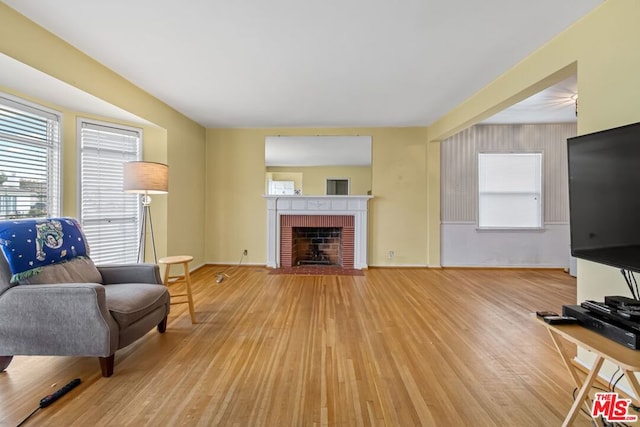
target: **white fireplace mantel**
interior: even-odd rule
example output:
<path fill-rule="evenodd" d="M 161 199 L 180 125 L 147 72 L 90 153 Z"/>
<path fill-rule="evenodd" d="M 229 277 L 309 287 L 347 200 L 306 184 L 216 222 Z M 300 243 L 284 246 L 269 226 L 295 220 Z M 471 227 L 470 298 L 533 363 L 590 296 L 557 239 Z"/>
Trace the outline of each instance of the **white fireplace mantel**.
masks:
<path fill-rule="evenodd" d="M 374 196 L 366 195 L 336 196 L 309 196 L 263 195 L 267 202 L 267 267 L 278 268 L 280 261 L 280 215 L 353 215 L 355 224 L 354 237 L 354 269 L 367 269 L 368 201 Z"/>

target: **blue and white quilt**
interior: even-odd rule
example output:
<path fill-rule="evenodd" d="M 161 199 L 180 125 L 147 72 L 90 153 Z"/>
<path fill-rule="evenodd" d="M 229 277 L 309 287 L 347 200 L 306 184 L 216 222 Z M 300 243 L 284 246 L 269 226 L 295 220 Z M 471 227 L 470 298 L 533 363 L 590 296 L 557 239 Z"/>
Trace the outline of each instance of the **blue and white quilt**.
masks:
<path fill-rule="evenodd" d="M 9 265 L 12 274 L 11 283 L 37 274 L 44 266 L 56 263 L 64 262 L 79 256 L 88 256 L 88 246 L 80 225 L 76 219 L 72 218 L 60 217 L 62 218 L 49 218 L 6 220 L 0 221 L 0 247 Z"/>

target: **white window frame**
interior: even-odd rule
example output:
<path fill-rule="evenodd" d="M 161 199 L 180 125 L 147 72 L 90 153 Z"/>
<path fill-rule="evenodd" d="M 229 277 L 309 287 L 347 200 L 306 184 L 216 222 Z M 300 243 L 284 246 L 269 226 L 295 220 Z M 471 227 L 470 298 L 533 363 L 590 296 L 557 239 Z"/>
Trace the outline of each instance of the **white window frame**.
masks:
<path fill-rule="evenodd" d="M 77 120 L 78 162 L 78 217 L 82 225 L 91 249 L 91 257 L 97 264 L 112 263 L 136 263 L 138 259 L 138 248 L 140 240 L 141 203 L 138 194 L 127 193 L 123 192 L 123 166 L 125 162 L 142 160 L 143 140 L 143 130 L 139 128 L 80 117 Z M 101 145 L 95 142 L 93 147 L 86 147 L 83 135 L 83 128 L 100 132 L 110 130 L 130 136 L 137 133 L 138 141 L 133 154 L 131 150 L 115 151 L 105 143 L 104 152 L 110 154 L 100 157 Z M 91 177 L 98 180 L 91 184 L 87 182 L 91 168 L 84 169 L 84 160 L 105 162 L 105 172 L 112 172 L 103 179 L 92 175 Z M 104 188 L 104 197 L 100 198 L 95 195 Z M 104 209 L 97 205 L 103 200 L 107 201 Z M 121 210 L 109 210 L 115 205 Z"/>
<path fill-rule="evenodd" d="M 490 152 L 488 153 L 478 153 L 478 194 L 477 227 L 481 230 L 493 229 L 538 230 L 544 228 L 543 207 L 543 152 Z"/>
<path fill-rule="evenodd" d="M 16 132 L 5 132 L 0 128 L 1 139 L 17 144 L 26 149 L 30 147 L 33 151 L 31 160 L 37 160 L 38 154 L 34 151 L 44 149 L 45 153 L 40 160 L 47 164 L 41 174 L 30 173 L 30 168 L 34 163 L 24 163 L 19 167 L 15 167 L 18 157 L 10 156 L 9 152 L 18 153 L 9 148 L 3 153 L 0 147 L 0 154 L 4 154 L 0 164 L 0 172 L 8 172 L 16 185 L 0 185 L 1 191 L 7 195 L 16 196 L 16 213 L 11 215 L 0 213 L 0 219 L 31 217 L 59 216 L 61 212 L 62 195 L 62 140 L 63 116 L 61 112 L 43 106 L 5 93 L 0 92 L 0 106 L 8 118 L 11 109 L 26 117 L 30 116 L 40 120 L 46 121 L 46 139 L 39 139 L 24 132 L 29 128 L 20 129 Z M 46 200 L 42 200 L 41 196 L 27 191 L 19 183 L 23 180 L 42 181 L 46 188 Z M 46 210 L 33 207 L 45 203 Z M 26 160 L 23 155 L 18 160 Z"/>

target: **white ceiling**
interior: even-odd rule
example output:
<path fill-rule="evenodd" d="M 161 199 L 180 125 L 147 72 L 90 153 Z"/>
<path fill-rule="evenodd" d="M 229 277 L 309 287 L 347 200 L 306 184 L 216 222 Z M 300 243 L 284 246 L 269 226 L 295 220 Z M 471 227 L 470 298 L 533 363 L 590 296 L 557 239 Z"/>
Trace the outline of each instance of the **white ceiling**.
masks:
<path fill-rule="evenodd" d="M 531 123 L 567 123 L 577 121 L 577 101 L 578 97 L 577 88 L 577 78 L 575 75 L 530 97 L 506 109 L 483 121 L 484 124 L 503 124 L 516 123 L 520 124 Z"/>
<path fill-rule="evenodd" d="M 71 110 L 134 123 L 149 124 L 149 122 L 124 110 L 110 104 L 98 98 L 22 63 L 10 57 L 0 53 L 0 85 L 6 86 L 20 92 Z"/>
<path fill-rule="evenodd" d="M 294 0 L 246 0 L 242 1 L 202 0 L 117 0 L 103 1 L 71 0 L 3 0 L 10 6 L 155 96 L 206 127 L 304 127 L 427 126 L 600 4 L 605 0 L 540 0 L 533 2 L 506 0 L 395 0 L 327 0 L 319 2 L 305 2 Z M 12 87 L 12 76 L 0 72 L 0 85 Z"/>

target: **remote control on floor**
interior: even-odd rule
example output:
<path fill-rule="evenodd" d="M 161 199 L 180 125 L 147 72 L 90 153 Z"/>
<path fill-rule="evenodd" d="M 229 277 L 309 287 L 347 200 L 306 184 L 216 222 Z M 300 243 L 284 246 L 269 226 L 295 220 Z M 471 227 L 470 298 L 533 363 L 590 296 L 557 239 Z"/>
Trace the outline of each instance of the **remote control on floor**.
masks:
<path fill-rule="evenodd" d="M 70 391 L 82 382 L 78 377 L 52 394 L 46 396 L 40 400 L 39 407 L 42 408 L 46 407 L 50 405 Z"/>

